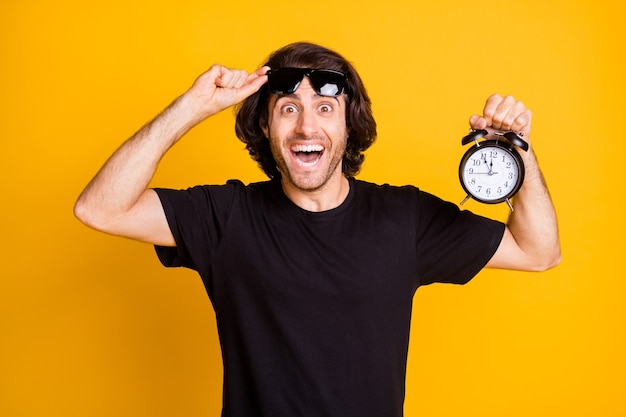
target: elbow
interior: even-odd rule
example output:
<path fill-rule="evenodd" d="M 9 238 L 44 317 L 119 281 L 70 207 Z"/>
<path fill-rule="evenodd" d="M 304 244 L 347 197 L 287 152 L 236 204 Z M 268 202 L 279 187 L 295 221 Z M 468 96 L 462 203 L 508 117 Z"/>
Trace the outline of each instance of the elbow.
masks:
<path fill-rule="evenodd" d="M 98 213 L 98 210 L 84 198 L 81 196 L 76 202 L 73 208 L 73 213 L 76 219 L 78 219 L 80 222 L 89 227 L 98 230 L 103 230 L 101 217 Z"/>
<path fill-rule="evenodd" d="M 548 269 L 550 269 L 560 265 L 560 264 L 562 260 L 562 256 L 560 250 L 559 250 L 554 257 L 551 264 Z"/>
<path fill-rule="evenodd" d="M 561 262 L 562 258 L 560 250 L 553 251 L 554 252 L 541 257 L 531 270 L 534 272 L 543 272 L 549 270 L 558 266 Z"/>
<path fill-rule="evenodd" d="M 561 264 L 562 258 L 561 252 L 559 251 L 552 259 L 551 263 L 547 266 L 545 270 L 551 269 Z"/>
<path fill-rule="evenodd" d="M 73 208 L 73 213 L 74 217 L 87 226 L 91 226 L 92 222 L 91 218 L 92 218 L 91 210 L 89 209 L 87 204 L 83 200 L 81 197 L 76 202 Z"/>

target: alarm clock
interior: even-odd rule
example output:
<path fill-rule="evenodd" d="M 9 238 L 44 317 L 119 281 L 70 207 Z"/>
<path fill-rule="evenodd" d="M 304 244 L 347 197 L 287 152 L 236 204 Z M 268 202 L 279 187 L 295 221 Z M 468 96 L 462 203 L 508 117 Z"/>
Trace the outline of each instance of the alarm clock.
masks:
<path fill-rule="evenodd" d="M 474 142 L 473 146 L 466 151 L 461 160 L 459 167 L 459 177 L 461 184 L 468 196 L 461 202 L 462 206 L 470 197 L 482 203 L 491 204 L 506 202 L 512 212 L 514 210 L 510 200 L 520 189 L 524 180 L 525 170 L 523 161 L 516 147 L 526 152 L 529 148 L 528 143 L 519 135 L 512 131 L 502 132 L 494 132 L 495 139 L 485 139 L 488 134 L 488 130 L 472 130 L 470 134 L 462 138 L 462 146 Z"/>

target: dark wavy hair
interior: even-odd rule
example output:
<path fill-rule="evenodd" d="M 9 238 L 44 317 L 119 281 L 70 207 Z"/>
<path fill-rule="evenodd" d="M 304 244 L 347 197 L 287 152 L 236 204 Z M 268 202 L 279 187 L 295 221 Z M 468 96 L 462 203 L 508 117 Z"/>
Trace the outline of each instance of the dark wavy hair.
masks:
<path fill-rule="evenodd" d="M 371 102 L 360 77 L 351 63 L 339 54 L 322 46 L 304 42 L 290 44 L 272 53 L 265 65 L 275 69 L 283 67 L 318 68 L 340 71 L 346 75 L 346 123 L 348 130 L 347 148 L 343 157 L 342 172 L 348 177 L 354 177 L 360 170 L 365 158 L 364 151 L 372 145 L 376 138 L 376 124 L 371 108 Z M 237 106 L 235 131 L 238 138 L 245 143 L 249 153 L 269 178 L 280 178 L 281 176 L 271 151 L 269 141 L 263 133 L 262 126 L 267 126 L 269 117 L 269 103 L 270 93 L 266 83 L 262 88 Z"/>

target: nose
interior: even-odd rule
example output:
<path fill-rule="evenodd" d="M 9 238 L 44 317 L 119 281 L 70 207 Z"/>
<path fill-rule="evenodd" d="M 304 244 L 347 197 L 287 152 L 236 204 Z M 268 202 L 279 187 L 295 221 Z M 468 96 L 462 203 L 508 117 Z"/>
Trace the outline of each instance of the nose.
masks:
<path fill-rule="evenodd" d="M 301 110 L 298 116 L 296 127 L 296 133 L 300 134 L 307 137 L 311 136 L 317 132 L 319 128 L 318 122 L 314 111 L 306 108 Z"/>

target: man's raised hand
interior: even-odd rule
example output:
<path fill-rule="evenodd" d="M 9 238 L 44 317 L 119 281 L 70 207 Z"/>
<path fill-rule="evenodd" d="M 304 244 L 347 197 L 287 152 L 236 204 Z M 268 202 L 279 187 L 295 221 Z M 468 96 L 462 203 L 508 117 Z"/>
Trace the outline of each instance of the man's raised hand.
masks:
<path fill-rule="evenodd" d="M 232 69 L 215 63 L 209 70 L 199 76 L 186 94 L 190 99 L 191 110 L 198 113 L 200 120 L 218 113 L 223 110 L 239 103 L 260 89 L 263 84 L 267 82 L 266 72 L 270 69 L 267 67 L 262 67 L 249 74 L 244 70 Z"/>

